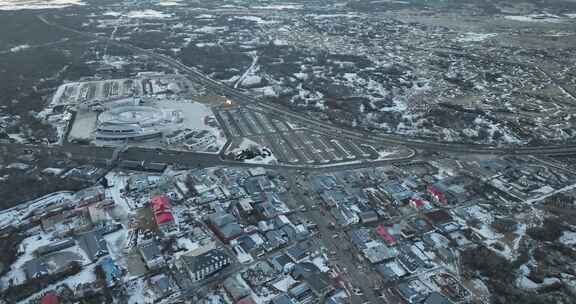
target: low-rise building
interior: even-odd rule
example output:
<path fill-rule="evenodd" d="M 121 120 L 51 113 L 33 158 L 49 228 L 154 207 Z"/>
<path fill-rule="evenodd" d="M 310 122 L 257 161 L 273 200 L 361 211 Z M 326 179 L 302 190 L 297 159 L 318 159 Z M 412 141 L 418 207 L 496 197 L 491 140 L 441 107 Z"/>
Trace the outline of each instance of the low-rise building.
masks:
<path fill-rule="evenodd" d="M 377 227 L 376 232 L 389 246 L 394 246 L 396 245 L 398 241 L 396 237 L 391 233 L 391 227 L 387 227 L 382 224 Z"/>
<path fill-rule="evenodd" d="M 48 275 L 49 273 L 48 267 L 44 261 L 40 259 L 31 259 L 33 260 L 28 261 L 23 264 L 23 269 L 27 279 L 29 280 L 31 279 L 35 279 Z"/>
<path fill-rule="evenodd" d="M 238 301 L 250 295 L 251 291 L 249 286 L 247 286 L 241 278 L 237 276 L 232 276 L 223 281 L 223 286 L 224 288 L 233 301 Z"/>
<path fill-rule="evenodd" d="M 232 259 L 221 249 L 214 249 L 200 255 L 192 256 L 184 255 L 181 257 L 183 266 L 188 273 L 192 281 L 196 282 L 205 279 L 205 278 L 218 272 L 230 264 Z"/>
<path fill-rule="evenodd" d="M 172 208 L 169 197 L 163 195 L 152 197 L 150 202 L 152 210 L 153 210 L 156 223 L 161 233 L 165 235 L 169 235 L 177 231 L 175 219 L 171 211 Z"/>
<path fill-rule="evenodd" d="M 427 186 L 427 191 L 431 198 L 437 203 L 442 205 L 446 205 L 448 202 L 446 194 L 442 191 L 436 186 L 432 185 Z"/>
<path fill-rule="evenodd" d="M 121 269 L 117 266 L 115 262 L 109 257 L 105 257 L 100 263 L 100 265 L 105 276 L 106 285 L 110 287 L 115 285 L 120 279 L 122 275 Z"/>
<path fill-rule="evenodd" d="M 398 254 L 396 250 L 385 245 L 381 243 L 376 243 L 377 245 L 368 247 L 362 251 L 365 257 L 373 264 L 379 263 L 388 260 L 395 258 Z"/>
<path fill-rule="evenodd" d="M 231 240 L 237 237 L 242 233 L 242 229 L 238 223 L 235 217 L 230 214 L 226 213 L 217 213 L 210 216 L 208 222 L 209 226 L 214 232 L 222 241 L 227 243 Z"/>
<path fill-rule="evenodd" d="M 174 291 L 173 285 L 170 281 L 169 277 L 165 273 L 161 273 L 151 277 L 148 281 L 148 285 L 152 294 L 153 298 L 157 300 L 167 296 Z"/>
<path fill-rule="evenodd" d="M 303 280 L 309 287 L 317 298 L 322 298 L 330 292 L 334 290 L 329 277 L 326 273 L 321 272 L 317 266 L 312 263 L 306 262 L 295 264 L 295 266 L 292 275 L 294 278 Z"/>
<path fill-rule="evenodd" d="M 370 223 L 376 222 L 378 219 L 378 215 L 375 211 L 369 210 L 370 211 L 365 211 L 360 213 L 359 215 L 360 219 L 361 222 L 365 224 Z"/>
<path fill-rule="evenodd" d="M 431 209 L 432 207 L 432 205 L 427 201 L 421 198 L 413 197 L 415 198 L 410 199 L 409 203 L 412 208 L 416 210 L 424 210 Z"/>
<path fill-rule="evenodd" d="M 91 261 L 94 261 L 101 257 L 109 254 L 107 244 L 101 233 L 97 229 L 89 232 L 82 234 L 77 237 L 77 242 L 79 246 L 87 255 Z"/>
<path fill-rule="evenodd" d="M 74 246 L 75 244 L 74 240 L 70 239 L 66 239 L 68 240 L 65 240 L 54 242 L 44 246 L 42 246 L 36 249 L 34 253 L 39 256 L 45 255 L 50 253 L 68 248 Z"/>
<path fill-rule="evenodd" d="M 151 241 L 139 247 L 139 251 L 148 269 L 156 269 L 162 267 L 165 263 L 163 256 L 158 246 L 155 241 Z"/>

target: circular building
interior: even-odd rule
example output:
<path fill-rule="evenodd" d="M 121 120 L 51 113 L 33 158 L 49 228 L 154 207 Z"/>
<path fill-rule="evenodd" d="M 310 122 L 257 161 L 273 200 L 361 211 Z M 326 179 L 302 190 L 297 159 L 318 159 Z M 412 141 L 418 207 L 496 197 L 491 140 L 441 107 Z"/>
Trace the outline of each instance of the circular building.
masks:
<path fill-rule="evenodd" d="M 162 135 L 162 130 L 166 125 L 177 122 L 179 116 L 172 111 L 163 111 L 154 107 L 140 106 L 121 106 L 99 114 L 96 131 L 96 139 L 107 140 L 147 139 Z"/>

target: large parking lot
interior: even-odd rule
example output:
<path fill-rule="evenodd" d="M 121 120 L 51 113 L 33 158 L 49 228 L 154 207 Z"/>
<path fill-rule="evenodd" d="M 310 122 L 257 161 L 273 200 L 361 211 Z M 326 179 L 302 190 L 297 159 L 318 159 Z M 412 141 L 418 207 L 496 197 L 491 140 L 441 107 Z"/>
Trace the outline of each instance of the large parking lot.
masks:
<path fill-rule="evenodd" d="M 378 157 L 378 153 L 370 146 L 358 144 L 346 139 L 332 138 L 309 129 L 298 127 L 280 120 L 266 113 L 240 107 L 216 110 L 216 115 L 232 137 L 241 138 L 247 138 L 260 144 L 272 150 L 279 162 L 291 164 L 325 164 L 349 162 Z"/>

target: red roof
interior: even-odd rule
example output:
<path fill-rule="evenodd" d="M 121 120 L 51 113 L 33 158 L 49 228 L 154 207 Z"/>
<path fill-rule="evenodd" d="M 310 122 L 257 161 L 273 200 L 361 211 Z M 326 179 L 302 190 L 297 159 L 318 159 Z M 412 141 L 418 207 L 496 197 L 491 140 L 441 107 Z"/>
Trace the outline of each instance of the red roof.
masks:
<path fill-rule="evenodd" d="M 170 212 L 160 212 L 155 214 L 156 223 L 159 225 L 174 221 L 174 217 L 173 216 Z"/>
<path fill-rule="evenodd" d="M 254 300 L 249 296 L 246 297 L 236 302 L 236 304 L 256 304 Z"/>
<path fill-rule="evenodd" d="M 172 207 L 170 203 L 170 199 L 166 196 L 162 195 L 158 196 L 156 196 L 151 199 L 152 210 L 153 209 L 155 213 L 169 210 Z"/>
<path fill-rule="evenodd" d="M 43 304 L 57 304 L 59 303 L 59 299 L 57 295 L 56 294 L 51 292 L 51 293 L 46 294 L 44 297 L 43 296 L 40 303 Z"/>
<path fill-rule="evenodd" d="M 437 200 L 443 203 L 446 203 L 446 197 L 444 193 L 435 187 L 431 185 L 427 187 L 427 189 L 430 194 L 434 196 Z"/>
<path fill-rule="evenodd" d="M 418 198 L 414 198 L 410 200 L 417 208 L 422 208 L 427 205 L 428 202 L 422 199 Z"/>
<path fill-rule="evenodd" d="M 383 225 L 382 224 L 378 226 L 376 230 L 377 234 L 385 240 L 388 245 L 395 245 L 397 241 L 396 238 L 389 233 L 387 228 Z"/>

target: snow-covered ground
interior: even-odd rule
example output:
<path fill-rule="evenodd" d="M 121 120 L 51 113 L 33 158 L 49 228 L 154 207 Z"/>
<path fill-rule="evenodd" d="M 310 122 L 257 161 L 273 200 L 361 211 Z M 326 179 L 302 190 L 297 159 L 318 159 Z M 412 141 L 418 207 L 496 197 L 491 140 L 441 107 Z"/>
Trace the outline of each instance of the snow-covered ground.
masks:
<path fill-rule="evenodd" d="M 11 224 L 20 224 L 20 222 L 36 210 L 71 199 L 73 195 L 73 193 L 69 191 L 62 191 L 60 192 L 52 193 L 37 199 L 28 202 L 9 209 L 4 210 L 0 212 L 0 228 L 6 225 Z"/>
<path fill-rule="evenodd" d="M 270 4 L 272 5 L 262 6 L 254 6 L 250 7 L 253 9 L 270 10 L 290 10 L 290 9 L 294 10 L 298 10 L 303 8 L 303 5 L 299 4 Z"/>
<path fill-rule="evenodd" d="M 454 39 L 458 42 L 480 42 L 494 37 L 498 35 L 495 33 L 480 33 L 468 32 L 461 35 L 458 38 Z"/>
<path fill-rule="evenodd" d="M 199 33 L 211 34 L 215 34 L 222 31 L 225 31 L 229 28 L 225 27 L 207 26 L 203 26 L 193 31 Z"/>
<path fill-rule="evenodd" d="M 539 22 L 556 23 L 563 22 L 566 20 L 565 19 L 557 15 L 546 13 L 542 14 L 519 15 L 517 15 L 505 16 L 504 18 L 509 20 L 523 22 Z"/>
<path fill-rule="evenodd" d="M 542 201 L 547 198 L 559 193 L 561 193 L 576 189 L 576 184 L 572 184 L 560 189 L 546 193 L 547 194 L 537 196 L 529 199 L 524 202 L 527 204 L 533 204 Z"/>
<path fill-rule="evenodd" d="M 206 118 L 213 115 L 211 108 L 202 103 L 194 102 L 190 102 L 164 101 L 164 100 L 157 103 L 158 105 L 162 105 L 170 108 L 182 111 L 184 116 L 184 121 L 185 127 L 193 129 L 202 130 L 211 130 L 212 128 L 205 123 Z"/>
<path fill-rule="evenodd" d="M 185 252 L 178 252 L 176 253 L 176 257 L 186 253 L 186 252 L 198 249 L 201 246 L 199 242 L 190 240 L 189 238 L 185 237 L 181 237 L 177 239 L 176 240 L 178 248 L 182 248 L 186 250 Z"/>
<path fill-rule="evenodd" d="M 26 279 L 23 265 L 27 262 L 35 258 L 33 252 L 40 247 L 50 244 L 51 240 L 51 235 L 33 235 L 23 240 L 20 246 L 21 251 L 22 249 L 23 255 L 19 256 L 15 263 L 11 265 L 11 271 L 7 274 L 2 277 L 1 280 L 3 286 L 8 286 L 9 281 L 12 280 L 13 284 L 19 284 L 23 283 Z"/>
<path fill-rule="evenodd" d="M 29 49 L 30 47 L 30 45 L 26 44 L 22 44 L 24 45 L 19 45 L 11 48 L 10 51 L 14 53 L 24 50 Z"/>
<path fill-rule="evenodd" d="M 151 303 L 151 299 L 145 295 L 145 283 L 143 279 L 137 279 L 126 284 L 128 285 L 127 290 L 129 295 L 128 304 L 136 304 Z"/>
<path fill-rule="evenodd" d="M 261 152 L 265 148 L 269 151 L 273 152 L 268 148 L 262 146 L 256 142 L 251 140 L 247 138 L 243 138 L 242 142 L 238 145 L 239 146 L 231 151 L 234 154 L 238 153 L 244 150 L 251 149 L 256 149 Z M 258 164 L 273 164 L 279 162 L 272 152 L 271 154 L 271 155 L 265 157 L 259 156 L 252 159 L 247 159 L 243 161 L 247 163 Z"/>
<path fill-rule="evenodd" d="M 271 24 L 278 23 L 277 21 L 265 20 L 262 18 L 257 16 L 253 16 L 247 15 L 245 16 L 234 16 L 235 19 L 249 21 L 255 22 L 259 24 Z"/>
<path fill-rule="evenodd" d="M 567 246 L 576 246 L 576 232 L 570 231 L 564 231 L 559 240 L 561 243 Z"/>
<path fill-rule="evenodd" d="M 218 147 L 218 150 L 223 147 L 227 140 L 220 128 L 207 124 L 208 118 L 215 116 L 211 108 L 205 104 L 197 102 L 188 102 L 168 100 L 163 100 L 158 103 L 171 109 L 178 110 L 182 112 L 184 119 L 181 125 L 181 129 L 189 129 L 201 131 L 208 131 L 215 139 L 212 145 Z"/>
<path fill-rule="evenodd" d="M 560 280 L 557 278 L 544 278 L 541 283 L 537 283 L 528 278 L 528 276 L 531 272 L 530 268 L 526 265 L 522 265 L 519 270 L 519 273 L 516 279 L 516 284 L 519 288 L 528 289 L 535 289 L 551 285 L 559 282 Z"/>
<path fill-rule="evenodd" d="M 283 278 L 272 284 L 272 286 L 278 290 L 283 292 L 287 292 L 291 286 L 298 282 L 299 281 L 294 280 L 291 276 L 288 275 Z"/>
<path fill-rule="evenodd" d="M 115 202 L 118 211 L 126 217 L 130 214 L 134 212 L 133 210 L 135 209 L 131 201 L 121 192 L 126 186 L 128 180 L 128 176 L 124 174 L 120 174 L 116 172 L 111 172 L 105 176 L 112 187 L 105 189 L 106 197 Z"/>
<path fill-rule="evenodd" d="M 163 19 L 172 17 L 172 15 L 161 12 L 156 10 L 150 9 L 145 9 L 147 10 L 131 11 L 125 14 L 125 16 L 129 18 L 148 19 Z"/>
<path fill-rule="evenodd" d="M 275 156 L 273 155 L 264 157 L 259 156 L 252 159 L 246 160 L 243 162 L 254 164 L 272 164 L 277 163 L 277 160 Z"/>
<path fill-rule="evenodd" d="M 74 288 L 78 285 L 92 282 L 96 281 L 96 278 L 94 268 L 95 268 L 97 264 L 89 264 L 91 265 L 85 267 L 77 274 L 69 277 L 58 283 L 59 284 L 67 284 L 69 287 Z"/>
<path fill-rule="evenodd" d="M 127 238 L 127 230 L 123 229 L 118 230 L 118 231 L 105 235 L 104 238 L 105 239 L 109 249 L 110 255 L 116 260 L 122 259 L 123 255 L 123 249 L 125 245 L 125 242 Z"/>
<path fill-rule="evenodd" d="M 311 262 L 317 267 L 319 268 L 321 272 L 327 272 L 331 269 L 327 266 L 327 260 L 325 257 L 321 256 L 316 256 L 318 257 L 313 258 Z"/>
<path fill-rule="evenodd" d="M 157 5 L 162 6 L 180 6 L 184 4 L 180 1 L 182 0 L 159 0 L 157 4 Z"/>
<path fill-rule="evenodd" d="M 81 0 L 0 0 L 0 10 L 14 10 L 37 9 L 49 9 L 62 8 L 75 5 L 85 5 Z"/>
<path fill-rule="evenodd" d="M 0 228 L 2 228 L 11 224 L 13 224 L 18 217 L 18 212 L 15 210 L 8 210 L 1 213 L 0 214 Z"/>

